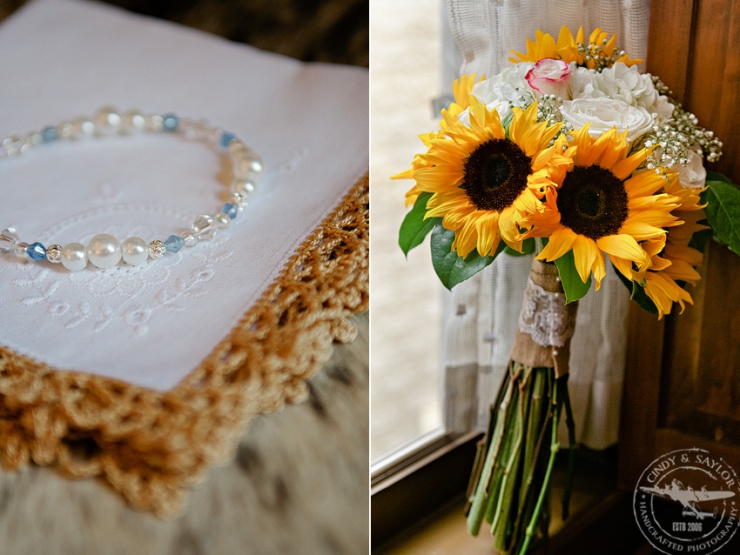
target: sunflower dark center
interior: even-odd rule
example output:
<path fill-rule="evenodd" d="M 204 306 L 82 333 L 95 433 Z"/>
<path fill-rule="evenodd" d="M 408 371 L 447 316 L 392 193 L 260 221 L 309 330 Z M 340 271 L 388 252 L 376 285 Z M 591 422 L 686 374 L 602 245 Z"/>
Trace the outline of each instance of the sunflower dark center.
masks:
<path fill-rule="evenodd" d="M 527 186 L 527 177 L 531 172 L 531 159 L 513 142 L 501 139 L 493 139 L 480 144 L 464 163 L 464 178 L 461 187 L 466 193 L 472 204 L 480 210 L 493 210 L 500 211 L 511 205 Z"/>
<path fill-rule="evenodd" d="M 627 197 L 623 182 L 608 170 L 597 166 L 584 167 L 576 166 L 566 176 L 558 192 L 557 206 L 561 216 L 561 223 L 576 233 L 594 239 L 617 233 L 628 216 Z"/>

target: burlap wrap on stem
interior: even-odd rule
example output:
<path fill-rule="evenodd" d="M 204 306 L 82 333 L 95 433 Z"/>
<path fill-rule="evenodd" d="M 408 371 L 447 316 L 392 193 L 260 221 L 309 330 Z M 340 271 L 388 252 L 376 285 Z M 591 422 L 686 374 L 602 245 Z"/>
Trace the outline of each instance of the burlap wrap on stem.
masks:
<path fill-rule="evenodd" d="M 524 332 L 518 327 L 513 347 L 510 356 L 511 360 L 533 367 L 554 367 L 556 377 L 565 376 L 569 372 L 570 335 L 562 346 L 541 345 L 534 340 L 530 334 Z M 563 287 L 558 275 L 558 271 L 555 263 L 548 263 L 533 259 L 530 275 L 531 281 L 546 291 L 554 293 L 563 293 Z M 563 321 L 574 321 L 577 310 L 577 301 L 568 304 L 562 303 Z M 525 292 L 525 306 L 528 298 Z"/>

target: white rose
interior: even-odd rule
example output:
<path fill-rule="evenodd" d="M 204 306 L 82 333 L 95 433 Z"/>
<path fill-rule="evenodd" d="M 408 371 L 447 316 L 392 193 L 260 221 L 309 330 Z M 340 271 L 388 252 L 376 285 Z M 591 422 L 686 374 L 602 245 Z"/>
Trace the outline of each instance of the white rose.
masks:
<path fill-rule="evenodd" d="M 702 157 L 694 151 L 690 149 L 688 158 L 689 162 L 687 165 L 678 164 L 679 176 L 679 181 L 682 186 L 686 188 L 702 188 L 705 186 L 706 176 L 706 170 L 703 165 Z"/>
<path fill-rule="evenodd" d="M 672 118 L 673 106 L 665 96 L 659 94 L 655 88 L 650 74 L 641 74 L 636 66 L 628 66 L 623 63 L 619 62 L 610 68 L 606 68 L 600 72 L 596 72 L 583 68 L 578 68 L 571 77 L 570 85 L 572 98 L 608 98 L 622 101 L 634 107 L 643 108 L 648 112 L 657 114 L 659 123 L 663 123 Z"/>
<path fill-rule="evenodd" d="M 506 68 L 494 77 L 480 81 L 474 85 L 471 94 L 487 105 L 492 104 L 497 104 L 503 101 L 518 103 L 519 98 L 523 93 L 531 98 L 532 92 L 526 80 L 526 74 L 535 66 L 531 63 L 522 63 Z"/>
<path fill-rule="evenodd" d="M 578 98 L 571 101 L 564 101 L 561 109 L 564 119 L 577 129 L 590 122 L 589 135 L 593 138 L 597 138 L 615 126 L 620 133 L 628 129 L 627 138 L 628 142 L 633 142 L 651 129 L 654 123 L 651 114 L 642 107 L 631 106 L 623 101 L 603 97 L 601 98 Z"/>
<path fill-rule="evenodd" d="M 569 91 L 570 99 L 581 98 L 597 98 L 607 96 L 601 91 L 595 90 L 593 84 L 593 79 L 596 71 L 581 67 L 576 67 L 574 61 L 571 65 L 571 76 L 569 80 Z"/>
<path fill-rule="evenodd" d="M 477 82 L 473 87 L 471 94 L 484 104 L 489 110 L 496 108 L 502 121 L 511 112 L 510 103 L 523 107 L 529 104 L 534 97 L 525 77 L 528 71 L 533 67 L 533 63 L 521 63 L 514 66 L 505 68 L 502 72 L 492 78 Z M 465 109 L 458 117 L 459 121 L 469 126 L 469 109 Z"/>

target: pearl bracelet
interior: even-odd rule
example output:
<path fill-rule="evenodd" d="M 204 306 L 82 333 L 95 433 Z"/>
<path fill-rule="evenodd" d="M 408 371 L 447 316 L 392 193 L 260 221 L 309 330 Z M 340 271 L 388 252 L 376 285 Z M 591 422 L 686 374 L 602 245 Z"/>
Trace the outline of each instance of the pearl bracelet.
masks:
<path fill-rule="evenodd" d="M 147 244 L 141 237 L 130 237 L 121 242 L 110 234 L 96 234 L 86 246 L 74 241 L 64 246 L 55 244 L 45 248 L 40 242 L 26 243 L 20 241 L 15 229 L 7 228 L 0 232 L 0 254 L 15 254 L 21 258 L 36 261 L 46 260 L 55 264 L 60 263 L 67 269 L 74 272 L 85 268 L 89 262 L 100 269 L 113 268 L 121 259 L 130 266 L 145 263 L 148 258 L 157 259 L 168 253 L 178 253 L 184 246 L 191 247 L 202 241 L 212 239 L 217 231 L 228 228 L 230 224 L 246 207 L 248 199 L 255 191 L 257 181 L 264 171 L 262 158 L 231 133 L 202 122 L 181 118 L 173 114 L 159 115 L 144 115 L 137 111 L 130 111 L 122 115 L 112 108 L 102 108 L 91 118 L 80 118 L 32 133 L 24 138 L 7 137 L 0 146 L 0 160 L 22 155 L 35 146 L 62 140 L 76 140 L 120 134 L 127 135 L 143 132 L 161 132 L 176 133 L 188 139 L 204 142 L 209 145 L 227 150 L 233 164 L 232 196 L 217 215 L 199 215 L 190 228 L 179 235 L 170 235 L 166 240 L 155 239 Z"/>

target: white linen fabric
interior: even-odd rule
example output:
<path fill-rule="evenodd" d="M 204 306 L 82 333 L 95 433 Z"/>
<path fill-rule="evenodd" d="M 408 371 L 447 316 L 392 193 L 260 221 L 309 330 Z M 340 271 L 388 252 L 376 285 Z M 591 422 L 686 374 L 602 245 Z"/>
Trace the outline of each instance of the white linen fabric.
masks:
<path fill-rule="evenodd" d="M 618 33 L 618 45 L 629 53 L 632 58 L 645 58 L 650 10 L 650 0 L 491 0 L 484 2 L 473 0 L 447 0 L 447 13 L 452 34 L 463 59 L 460 75 L 474 72 L 492 77 L 507 67 L 511 49 L 526 52 L 525 38 L 534 38 L 537 29 L 556 37 L 561 27 L 566 24 L 573 33 L 582 25 L 586 35 L 598 26 L 610 33 Z M 445 314 L 443 361 L 445 374 L 457 376 L 467 385 L 472 379 L 460 371 L 477 372 L 477 391 L 447 383 L 446 395 L 451 405 L 477 404 L 477 427 L 485 426 L 489 416 L 489 409 L 507 367 L 532 260 L 532 256 L 512 257 L 502 254 L 491 266 L 455 288 Z M 605 448 L 618 441 L 620 406 L 624 372 L 626 341 L 626 323 L 629 295 L 609 264 L 607 274 L 598 292 L 592 291 L 580 301 L 571 348 L 569 387 L 573 406 L 578 442 L 595 449 Z M 454 431 L 465 431 L 466 422 L 459 422 Z M 561 441 L 568 441 L 563 422 L 561 429 Z"/>
<path fill-rule="evenodd" d="M 232 225 L 215 239 L 136 267 L 122 265 L 109 270 L 88 269 L 73 274 L 57 265 L 19 261 L 15 256 L 0 256 L 0 344 L 61 369 L 84 371 L 163 391 L 177 385 L 224 338 L 277 275 L 303 240 L 317 227 L 368 168 L 368 77 L 365 69 L 321 64 L 306 64 L 186 28 L 85 1 L 34 0 L 0 25 L 0 136 L 25 133 L 93 112 L 105 105 L 206 120 L 235 134 L 262 155 L 268 169 L 252 202 Z M 0 228 L 15 226 L 23 242 L 40 241 L 45 245 L 87 240 L 97 233 L 110 233 L 122 240 L 135 234 L 148 241 L 186 230 L 198 214 L 216 214 L 230 195 L 231 172 L 226 156 L 202 144 L 166 134 L 117 137 L 42 145 L 23 156 L 0 161 Z"/>

